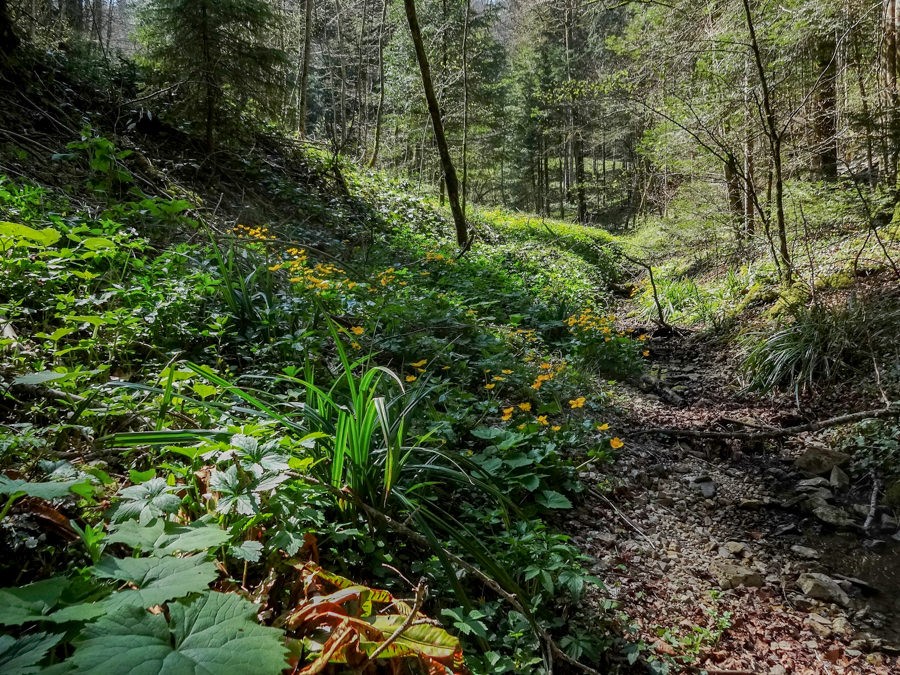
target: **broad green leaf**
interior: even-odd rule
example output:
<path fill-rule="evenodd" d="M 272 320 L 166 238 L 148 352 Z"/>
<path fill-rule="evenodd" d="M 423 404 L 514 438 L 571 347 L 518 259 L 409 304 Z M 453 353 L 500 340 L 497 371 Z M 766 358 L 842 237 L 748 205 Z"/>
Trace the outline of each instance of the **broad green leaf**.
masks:
<path fill-rule="evenodd" d="M 30 243 L 45 247 L 55 244 L 61 237 L 60 233 L 56 230 L 50 227 L 39 230 L 21 224 L 3 221 L 0 221 L 0 236 L 10 237 L 20 243 Z"/>
<path fill-rule="evenodd" d="M 156 470 L 152 468 L 145 471 L 137 471 L 133 469 L 129 471 L 129 480 L 134 484 L 141 484 L 153 479 L 156 475 Z"/>
<path fill-rule="evenodd" d="M 180 508 L 181 502 L 180 498 L 173 493 L 178 487 L 168 485 L 163 478 L 153 478 L 139 485 L 135 485 L 122 489 L 119 493 L 121 499 L 113 514 L 113 520 L 117 522 L 131 518 L 137 518 L 141 524 L 147 524 L 154 518 L 167 513 L 174 513 Z"/>
<path fill-rule="evenodd" d="M 178 552 L 187 553 L 201 551 L 220 546 L 228 541 L 230 534 L 216 524 L 197 522 L 184 526 L 157 518 L 144 526 L 133 520 L 126 521 L 116 526 L 114 532 L 106 538 L 108 543 L 121 543 L 143 551 L 160 555 L 169 555 Z"/>
<path fill-rule="evenodd" d="M 112 673 L 186 675 L 237 673 L 244 675 L 276 675 L 287 666 L 281 630 L 260 626 L 255 620 L 256 606 L 235 594 L 207 592 L 193 600 L 169 604 L 169 620 L 162 614 L 151 614 L 139 608 L 125 608 L 86 627 L 82 633 L 81 642 L 72 658 L 78 673 Z"/>
<path fill-rule="evenodd" d="M 89 481 L 83 479 L 55 482 L 31 482 L 13 479 L 0 475 L 0 494 L 9 495 L 20 494 L 48 500 L 62 498 L 68 496 L 75 486 L 90 486 Z"/>
<path fill-rule="evenodd" d="M 260 558 L 263 548 L 261 543 L 256 541 L 245 541 L 239 546 L 230 547 L 229 553 L 235 558 L 249 562 L 257 562 Z"/>
<path fill-rule="evenodd" d="M 40 385 L 49 382 L 65 378 L 70 374 L 53 371 L 42 371 L 21 376 L 14 378 L 14 383 L 18 385 Z"/>
<path fill-rule="evenodd" d="M 572 505 L 569 499 L 557 491 L 545 489 L 536 497 L 537 503 L 548 509 L 571 509 Z"/>
<path fill-rule="evenodd" d="M 127 604 L 147 608 L 177 598 L 205 590 L 211 582 L 217 578 L 218 574 L 214 563 L 205 561 L 205 556 L 196 555 L 182 558 L 169 557 L 125 558 L 106 557 L 91 569 L 94 575 L 101 578 L 130 582 L 138 587 L 136 590 L 125 590 L 112 594 L 104 603 L 109 607 L 115 607 Z"/>
<path fill-rule="evenodd" d="M 218 388 L 214 386 L 198 382 L 191 385 L 194 392 L 199 398 L 204 399 L 214 395 L 218 392 Z"/>
<path fill-rule="evenodd" d="M 81 245 L 89 250 L 94 251 L 112 248 L 116 248 L 116 244 L 112 241 L 106 238 L 100 237 L 89 237 L 81 241 Z"/>
<path fill-rule="evenodd" d="M 54 577 L 50 579 L 40 581 L 20 587 L 0 588 L 0 624 L 7 625 L 20 625 L 26 622 L 39 620 L 53 608 L 58 602 L 69 581 L 63 577 Z"/>
<path fill-rule="evenodd" d="M 7 635 L 0 636 L 0 671 L 6 675 L 23 675 L 40 672 L 42 669 L 37 665 L 54 646 L 62 640 L 65 634 L 34 633 L 36 634 L 27 635 L 17 640 Z"/>

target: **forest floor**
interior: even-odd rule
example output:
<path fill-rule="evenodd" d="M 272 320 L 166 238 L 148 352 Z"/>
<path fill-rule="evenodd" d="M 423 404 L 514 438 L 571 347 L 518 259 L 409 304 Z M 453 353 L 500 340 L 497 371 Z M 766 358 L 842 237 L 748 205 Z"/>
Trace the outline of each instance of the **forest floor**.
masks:
<path fill-rule="evenodd" d="M 616 403 L 622 417 L 611 421 L 626 433 L 626 445 L 611 470 L 584 473 L 587 485 L 598 485 L 568 524 L 576 543 L 596 560 L 593 571 L 606 580 L 605 599 L 614 599 L 625 614 L 641 657 L 662 672 L 756 673 L 900 673 L 900 537 L 895 519 L 885 513 L 863 528 L 870 511 L 871 480 L 853 480 L 832 465 L 846 461 L 810 433 L 770 443 L 691 438 L 643 433 L 651 427 L 753 430 L 751 425 L 788 426 L 800 423 L 790 402 L 749 396 L 738 390 L 733 352 L 697 334 L 678 333 L 651 339 L 651 377 L 623 391 Z M 834 415 L 857 403 L 833 401 Z"/>

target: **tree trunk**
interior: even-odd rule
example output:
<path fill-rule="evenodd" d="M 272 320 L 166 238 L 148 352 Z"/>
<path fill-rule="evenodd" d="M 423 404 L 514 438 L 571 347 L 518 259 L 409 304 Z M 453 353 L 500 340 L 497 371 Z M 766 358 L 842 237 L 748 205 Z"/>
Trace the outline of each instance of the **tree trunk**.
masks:
<path fill-rule="evenodd" d="M 888 109 L 887 124 L 888 151 L 887 155 L 888 165 L 885 169 L 885 176 L 891 185 L 896 184 L 897 178 L 898 155 L 900 155 L 900 111 L 897 106 L 900 101 L 900 95 L 898 91 L 897 68 L 898 64 L 897 55 L 897 13 L 896 0 L 884 0 L 884 44 L 883 48 L 885 85 Z"/>
<path fill-rule="evenodd" d="M 20 43 L 20 42 L 13 28 L 11 18 L 8 12 L 7 0 L 0 0 L 0 55 L 7 56 L 13 53 Z"/>
<path fill-rule="evenodd" d="M 782 133 L 776 116 L 766 73 L 750 7 L 749 0 L 742 0 L 750 39 L 750 46 L 753 54 L 761 89 L 765 132 L 768 137 L 772 164 L 772 187 L 774 192 L 776 225 L 778 240 L 778 260 L 782 282 L 786 285 L 790 285 L 792 281 L 792 266 L 787 237 L 784 207 L 784 186 L 782 144 Z"/>
<path fill-rule="evenodd" d="M 737 163 L 737 158 L 729 153 L 724 164 L 724 174 L 728 198 L 729 208 L 731 222 L 738 242 L 742 242 L 744 229 L 743 225 L 744 215 L 744 206 L 740 184 L 740 180 Z"/>
<path fill-rule="evenodd" d="M 835 49 L 836 43 L 833 35 L 821 40 L 817 47 L 817 63 L 820 78 L 814 106 L 815 153 L 813 159 L 813 168 L 823 179 L 832 180 L 837 177 L 837 127 L 836 88 L 837 74 Z"/>
<path fill-rule="evenodd" d="M 463 81 L 463 96 L 462 161 L 462 202 L 461 206 L 464 217 L 466 211 L 468 187 L 468 137 L 469 115 L 469 84 L 468 61 L 468 47 L 469 27 L 471 12 L 471 0 L 466 0 L 466 7 L 463 30 L 462 53 Z"/>
<path fill-rule="evenodd" d="M 456 232 L 457 243 L 463 251 L 470 246 L 467 224 L 460 203 L 458 178 L 451 158 L 438 103 L 434 90 L 428 61 L 424 46 L 416 10 L 415 0 L 404 0 L 405 10 L 422 78 L 424 92 L 430 115 L 440 158 Z"/>
<path fill-rule="evenodd" d="M 306 0 L 305 5 L 305 16 L 303 56 L 300 85 L 300 95 L 299 132 L 301 136 L 306 136 L 309 99 L 308 82 L 312 40 L 314 0 Z"/>
<path fill-rule="evenodd" d="M 374 167 L 377 163 L 380 147 L 382 132 L 382 122 L 385 93 L 385 73 L 384 50 L 384 38 L 389 0 L 383 0 L 381 20 L 379 31 L 378 46 L 379 90 L 379 97 L 376 112 L 373 153 L 369 162 L 369 167 Z"/>

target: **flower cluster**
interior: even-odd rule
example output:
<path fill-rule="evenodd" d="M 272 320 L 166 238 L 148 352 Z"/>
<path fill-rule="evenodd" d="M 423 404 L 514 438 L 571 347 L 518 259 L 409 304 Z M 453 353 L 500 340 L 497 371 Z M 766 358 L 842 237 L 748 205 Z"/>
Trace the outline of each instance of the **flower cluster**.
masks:
<path fill-rule="evenodd" d="M 602 335 L 608 342 L 612 337 L 624 334 L 615 330 L 615 315 L 597 315 L 592 309 L 587 308 L 579 314 L 570 316 L 565 322 L 570 328 L 582 333 L 588 334 L 592 333 Z"/>
<path fill-rule="evenodd" d="M 425 261 L 436 262 L 443 262 L 447 264 L 455 264 L 456 260 L 454 258 L 450 257 L 438 252 L 428 251 L 425 256 Z"/>
<path fill-rule="evenodd" d="M 233 229 L 233 233 L 240 237 L 262 241 L 268 241 L 275 240 L 277 237 L 272 236 L 266 226 L 255 226 L 253 227 L 241 224 L 237 224 Z"/>

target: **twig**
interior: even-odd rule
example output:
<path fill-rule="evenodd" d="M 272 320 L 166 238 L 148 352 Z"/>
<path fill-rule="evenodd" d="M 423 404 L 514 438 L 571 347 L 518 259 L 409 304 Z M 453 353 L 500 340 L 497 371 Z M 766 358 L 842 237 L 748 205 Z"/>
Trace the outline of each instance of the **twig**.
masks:
<path fill-rule="evenodd" d="M 421 578 L 416 588 L 415 600 L 411 612 L 397 629 L 383 642 L 375 649 L 360 669 L 364 670 L 365 666 L 373 661 L 394 642 L 402 635 L 402 633 L 412 625 L 427 596 L 428 588 L 425 583 L 425 579 Z"/>
<path fill-rule="evenodd" d="M 765 429 L 757 432 L 721 431 L 712 431 L 696 429 L 658 428 L 641 429 L 634 431 L 631 435 L 659 434 L 663 435 L 700 438 L 722 438 L 744 440 L 759 440 L 786 437 L 852 423 L 868 419 L 875 419 L 900 417 L 900 404 L 894 404 L 883 408 L 846 414 L 831 418 L 779 429 Z"/>
<path fill-rule="evenodd" d="M 657 548 L 656 544 L 651 540 L 631 521 L 604 495 L 592 489 L 588 489 L 588 493 L 595 497 L 600 499 L 606 503 L 625 524 L 631 528 L 644 539 L 647 541 L 654 550 Z"/>

